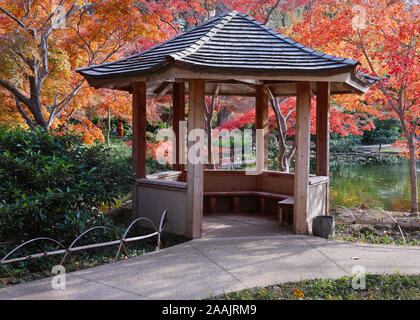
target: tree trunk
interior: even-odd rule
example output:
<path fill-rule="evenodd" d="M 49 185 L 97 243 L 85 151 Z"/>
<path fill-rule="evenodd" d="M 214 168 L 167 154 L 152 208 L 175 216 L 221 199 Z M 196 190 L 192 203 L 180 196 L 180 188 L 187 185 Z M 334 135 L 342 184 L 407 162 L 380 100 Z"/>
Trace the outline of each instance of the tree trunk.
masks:
<path fill-rule="evenodd" d="M 107 138 L 106 140 L 108 149 L 110 146 L 110 139 L 111 123 L 111 117 L 110 110 L 109 106 L 107 112 L 108 116 L 107 123 L 108 124 L 107 129 Z"/>
<path fill-rule="evenodd" d="M 206 128 L 208 140 L 208 168 L 211 169 L 213 168 L 212 153 L 212 120 L 211 115 L 207 115 L 206 120 Z"/>
<path fill-rule="evenodd" d="M 283 172 L 289 172 L 291 159 L 293 156 L 295 149 L 294 143 L 288 154 L 287 152 L 286 141 L 287 123 L 287 119 L 291 114 L 290 110 L 286 116 L 283 115 L 280 109 L 278 98 L 276 97 L 269 91 L 271 104 L 273 110 L 275 114 L 277 126 L 279 137 L 278 141 L 279 143 L 279 151 L 280 153 L 278 159 L 279 166 L 279 170 Z"/>
<path fill-rule="evenodd" d="M 279 155 L 278 160 L 279 166 L 279 170 L 283 172 L 288 172 L 288 168 L 286 167 L 285 158 L 286 148 L 284 144 L 284 143 L 280 142 L 283 140 L 281 136 L 280 138 L 280 129 L 279 131 Z"/>
<path fill-rule="evenodd" d="M 403 113 L 397 112 L 406 138 L 409 151 L 409 156 L 410 170 L 409 168 L 410 176 L 411 202 L 411 213 L 418 213 L 418 191 L 416 171 L 416 161 L 415 148 L 416 150 L 415 138 L 416 128 L 414 127 L 412 132 L 410 132 L 404 117 Z"/>
<path fill-rule="evenodd" d="M 221 107 L 218 113 L 217 118 L 217 127 L 219 127 L 223 125 L 223 123 L 227 121 L 230 117 L 232 112 L 227 110 L 227 108 L 223 107 Z"/>
<path fill-rule="evenodd" d="M 407 136 L 408 143 L 409 149 L 410 173 L 411 195 L 411 212 L 414 213 L 418 213 L 418 188 L 417 181 L 416 168 L 416 164 L 415 147 L 414 134 Z"/>
<path fill-rule="evenodd" d="M 20 63 L 30 69 L 30 72 L 23 72 L 23 79 L 29 83 L 29 96 L 23 91 L 11 82 L 0 77 L 0 87 L 6 89 L 15 97 L 18 110 L 27 123 L 30 128 L 33 129 L 38 126 L 48 129 L 54 121 L 63 111 L 69 104 L 78 92 L 85 80 L 81 80 L 77 86 L 59 102 L 58 99 L 59 95 L 56 96 L 55 103 L 51 106 L 43 105 L 41 101 L 41 95 L 44 83 L 50 73 L 48 58 L 51 53 L 49 45 L 49 38 L 55 28 L 53 20 L 57 18 L 57 10 L 48 14 L 46 19 L 41 23 L 42 27 L 37 30 L 31 21 L 36 18 L 27 18 L 37 14 L 37 10 L 34 5 L 30 6 L 33 1 L 19 1 L 24 8 L 24 16 L 21 18 L 16 17 L 10 12 L 0 6 L 1 17 L 6 19 L 11 18 L 8 22 L 17 23 L 16 32 L 24 32 L 32 38 L 31 42 L 35 49 L 31 54 L 18 48 L 14 45 L 4 50 L 12 50 L 16 58 L 20 58 Z M 68 10 L 64 14 L 64 19 L 63 23 L 74 18 L 79 13 L 87 12 L 87 9 L 94 9 L 96 5 L 99 5 L 102 1 L 95 4 L 87 1 L 77 1 L 82 3 L 70 5 Z M 82 39 L 86 47 L 82 46 L 85 50 L 89 50 L 94 57 L 97 52 L 92 50 L 91 44 Z M 115 50 L 110 52 L 102 62 L 104 62 L 122 48 L 119 45 Z M 27 110 L 23 109 L 23 105 L 27 106 Z M 94 61 L 89 60 L 89 65 Z M 45 9 L 41 4 L 37 4 Z M 51 109 L 47 113 L 46 109 Z"/>
<path fill-rule="evenodd" d="M 41 101 L 37 101 L 31 105 L 28 105 L 28 106 L 32 112 L 33 116 L 34 116 L 35 124 L 36 126 L 40 126 L 44 128 L 44 129 L 48 129 L 49 127 L 48 123 L 42 111 L 42 106 L 40 102 Z M 33 97 L 32 96 L 31 100 L 39 100 L 39 96 L 35 98 Z"/>
<path fill-rule="evenodd" d="M 214 168 L 213 164 L 212 153 L 212 120 L 214 109 L 219 92 L 219 86 L 216 86 L 216 88 L 211 101 L 210 105 L 206 105 L 206 128 L 208 140 L 208 166 L 209 170 Z"/>

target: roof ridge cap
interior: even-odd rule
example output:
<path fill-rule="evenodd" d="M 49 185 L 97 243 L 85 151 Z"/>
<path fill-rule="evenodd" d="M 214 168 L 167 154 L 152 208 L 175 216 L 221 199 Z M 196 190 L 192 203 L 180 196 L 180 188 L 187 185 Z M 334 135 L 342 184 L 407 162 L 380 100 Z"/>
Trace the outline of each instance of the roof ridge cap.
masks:
<path fill-rule="evenodd" d="M 239 14 L 237 11 L 231 11 L 217 17 L 222 19 L 210 29 L 206 34 L 201 37 L 187 48 L 179 52 L 167 55 L 175 60 L 178 60 L 183 58 L 198 51 L 205 43 L 212 39 L 213 36 L 219 31 L 234 17 Z"/>
<path fill-rule="evenodd" d="M 325 58 L 325 59 L 336 62 L 340 62 L 350 64 L 361 64 L 357 61 L 325 54 L 325 53 L 317 51 L 299 43 L 283 35 L 253 18 L 245 14 L 241 13 L 237 16 L 248 20 L 281 40 L 297 48 L 298 49 L 307 53 L 311 53 L 319 57 Z"/>

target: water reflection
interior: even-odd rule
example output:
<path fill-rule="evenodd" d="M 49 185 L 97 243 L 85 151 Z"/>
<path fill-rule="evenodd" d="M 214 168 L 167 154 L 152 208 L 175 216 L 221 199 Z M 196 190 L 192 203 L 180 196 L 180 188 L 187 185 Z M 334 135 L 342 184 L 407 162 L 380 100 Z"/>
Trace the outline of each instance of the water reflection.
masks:
<path fill-rule="evenodd" d="M 339 205 L 350 207 L 363 205 L 371 208 L 376 207 L 380 207 L 386 210 L 398 210 L 409 211 L 410 207 L 410 190 L 409 167 L 408 161 L 401 160 L 397 163 L 391 164 L 383 164 L 379 163 L 365 164 L 337 162 L 331 165 L 330 176 L 330 196 L 331 206 Z M 420 176 L 418 171 L 418 177 Z"/>

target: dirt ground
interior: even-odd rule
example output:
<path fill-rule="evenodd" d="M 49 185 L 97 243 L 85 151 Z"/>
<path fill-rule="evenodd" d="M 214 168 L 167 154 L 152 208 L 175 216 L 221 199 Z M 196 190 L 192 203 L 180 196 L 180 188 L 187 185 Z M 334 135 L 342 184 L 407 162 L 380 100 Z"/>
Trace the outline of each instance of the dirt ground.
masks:
<path fill-rule="evenodd" d="M 382 211 L 370 209 L 353 209 L 349 210 L 344 208 L 331 209 L 329 214 L 335 217 L 336 229 L 335 239 L 349 241 L 382 244 L 409 245 L 420 246 L 420 215 L 407 212 L 389 211 Z"/>

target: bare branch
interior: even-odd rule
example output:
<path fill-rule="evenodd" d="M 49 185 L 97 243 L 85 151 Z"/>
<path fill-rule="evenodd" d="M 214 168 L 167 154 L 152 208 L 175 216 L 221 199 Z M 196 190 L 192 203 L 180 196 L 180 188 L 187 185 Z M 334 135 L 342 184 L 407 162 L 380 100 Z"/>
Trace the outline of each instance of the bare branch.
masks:
<path fill-rule="evenodd" d="M 19 99 L 19 101 L 23 102 L 24 104 L 29 105 L 30 103 L 30 99 L 26 97 L 23 93 L 20 92 L 18 88 L 9 82 L 1 78 L 0 79 L 0 85 L 2 86 L 13 94 L 15 95 L 15 97 Z"/>
<path fill-rule="evenodd" d="M 33 122 L 29 117 L 23 108 L 18 98 L 16 97 L 15 96 L 15 100 L 17 108 L 19 112 L 25 120 L 28 125 L 31 129 L 34 129 L 35 126 Z"/>
<path fill-rule="evenodd" d="M 35 65 L 34 60 L 27 58 L 20 52 L 13 49 L 14 48 L 9 48 L 10 51 L 14 54 L 20 57 L 27 65 L 31 70 L 32 71 L 34 72 Z"/>
<path fill-rule="evenodd" d="M 27 28 L 22 22 L 22 21 L 17 18 L 12 14 L 6 10 L 1 6 L 0 7 L 0 11 L 7 15 L 10 18 L 15 21 L 18 25 L 24 29 L 28 29 Z"/>
<path fill-rule="evenodd" d="M 30 13 L 30 9 L 32 2 L 32 0 L 28 0 L 28 5 L 26 5 L 25 0 L 22 0 L 22 4 L 24 9 L 24 15 L 21 20 L 22 22 L 23 23 L 29 14 Z"/>
<path fill-rule="evenodd" d="M 179 31 L 171 22 L 167 20 L 162 17 L 160 17 L 160 20 L 165 23 L 169 25 L 175 32 L 176 35 L 177 33 L 178 35 Z"/>
<path fill-rule="evenodd" d="M 56 102 L 51 111 L 48 123 L 50 126 L 56 118 L 60 116 L 67 106 L 71 101 L 76 94 L 78 93 L 82 86 L 85 81 L 85 79 L 84 79 L 73 89 L 71 93 L 64 98 L 63 98 L 61 102 L 57 104 Z"/>
<path fill-rule="evenodd" d="M 281 1 L 282 0 L 277 0 L 277 1 L 269 10 L 266 16 L 263 24 L 266 25 L 269 21 L 270 17 L 273 12 L 279 5 Z"/>

